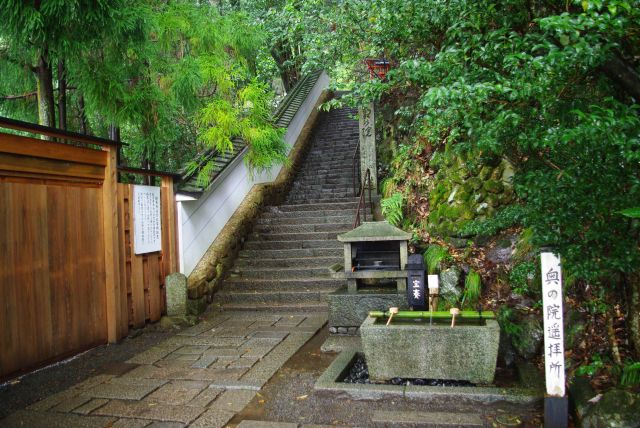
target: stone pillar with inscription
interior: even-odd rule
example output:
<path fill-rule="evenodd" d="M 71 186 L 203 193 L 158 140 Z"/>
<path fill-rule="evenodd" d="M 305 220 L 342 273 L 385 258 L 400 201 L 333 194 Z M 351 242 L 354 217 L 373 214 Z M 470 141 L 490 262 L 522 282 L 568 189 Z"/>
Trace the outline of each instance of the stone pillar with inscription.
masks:
<path fill-rule="evenodd" d="M 372 195 L 377 195 L 377 165 L 376 152 L 375 129 L 374 107 L 373 102 L 367 105 L 359 108 L 359 127 L 360 149 L 360 165 L 362 176 L 363 181 L 368 168 L 371 172 Z"/>

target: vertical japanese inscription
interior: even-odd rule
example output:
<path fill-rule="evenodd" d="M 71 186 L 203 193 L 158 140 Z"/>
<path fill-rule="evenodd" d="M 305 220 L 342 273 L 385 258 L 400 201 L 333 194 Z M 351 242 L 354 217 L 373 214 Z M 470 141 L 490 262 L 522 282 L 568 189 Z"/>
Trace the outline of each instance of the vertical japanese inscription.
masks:
<path fill-rule="evenodd" d="M 135 185 L 133 188 L 134 220 L 133 218 L 134 234 L 134 250 L 135 254 L 141 254 L 158 251 L 161 251 L 161 214 L 160 191 L 160 187 Z"/>
<path fill-rule="evenodd" d="M 542 289 L 543 299 L 544 344 L 546 389 L 548 395 L 563 397 L 565 393 L 565 366 L 564 358 L 562 294 L 562 279 L 560 258 L 551 252 L 542 252 L 541 257 Z"/>

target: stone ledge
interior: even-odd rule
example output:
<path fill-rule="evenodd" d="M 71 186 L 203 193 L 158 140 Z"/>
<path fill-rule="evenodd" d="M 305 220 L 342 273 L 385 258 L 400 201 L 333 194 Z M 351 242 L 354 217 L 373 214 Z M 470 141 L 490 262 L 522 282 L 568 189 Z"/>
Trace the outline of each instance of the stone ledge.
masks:
<path fill-rule="evenodd" d="M 359 351 L 355 349 L 347 349 L 340 354 L 320 377 L 313 388 L 317 391 L 343 392 L 355 399 L 378 399 L 395 396 L 402 396 L 406 398 L 428 401 L 435 399 L 465 399 L 485 403 L 490 403 L 502 401 L 518 404 L 534 404 L 542 401 L 544 390 L 520 387 L 503 388 L 497 387 L 446 387 L 432 386 L 356 384 L 343 383 L 338 381 L 345 373 L 347 369 Z"/>

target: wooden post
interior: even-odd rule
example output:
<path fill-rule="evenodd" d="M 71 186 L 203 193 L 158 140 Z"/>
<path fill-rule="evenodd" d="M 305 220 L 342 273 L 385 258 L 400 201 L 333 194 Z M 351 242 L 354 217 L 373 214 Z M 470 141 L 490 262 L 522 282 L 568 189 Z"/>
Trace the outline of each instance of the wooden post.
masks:
<path fill-rule="evenodd" d="M 163 256 L 165 269 L 164 273 L 167 275 L 179 271 L 177 250 L 176 227 L 176 207 L 173 178 L 170 176 L 163 176 L 161 179 L 161 185 L 162 193 L 167 196 L 163 200 L 163 212 L 167 214 L 162 217 L 166 220 L 163 224 Z"/>
<path fill-rule="evenodd" d="M 108 154 L 102 191 L 104 248 L 105 266 L 106 299 L 107 331 L 108 342 L 114 343 L 127 333 L 127 322 L 121 322 L 125 311 L 121 304 L 123 291 L 120 280 L 119 245 L 119 238 L 120 228 L 118 212 L 116 147 L 104 147 Z"/>

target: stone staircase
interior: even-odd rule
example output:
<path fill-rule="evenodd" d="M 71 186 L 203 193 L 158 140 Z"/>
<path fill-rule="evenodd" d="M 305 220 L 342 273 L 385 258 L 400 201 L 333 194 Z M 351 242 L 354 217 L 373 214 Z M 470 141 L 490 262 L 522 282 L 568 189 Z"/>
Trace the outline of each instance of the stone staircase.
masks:
<path fill-rule="evenodd" d="M 358 201 L 353 195 L 352 182 L 352 157 L 358 141 L 358 121 L 354 120 L 355 110 L 341 109 L 321 114 L 313 132 L 310 150 L 298 174 L 284 204 L 267 208 L 262 214 L 239 255 L 231 274 L 214 298 L 225 310 L 253 310 L 258 309 L 320 311 L 326 310 L 325 295 L 344 285 L 344 281 L 331 279 L 328 267 L 343 260 L 342 244 L 335 239 L 337 235 L 352 229 Z"/>

